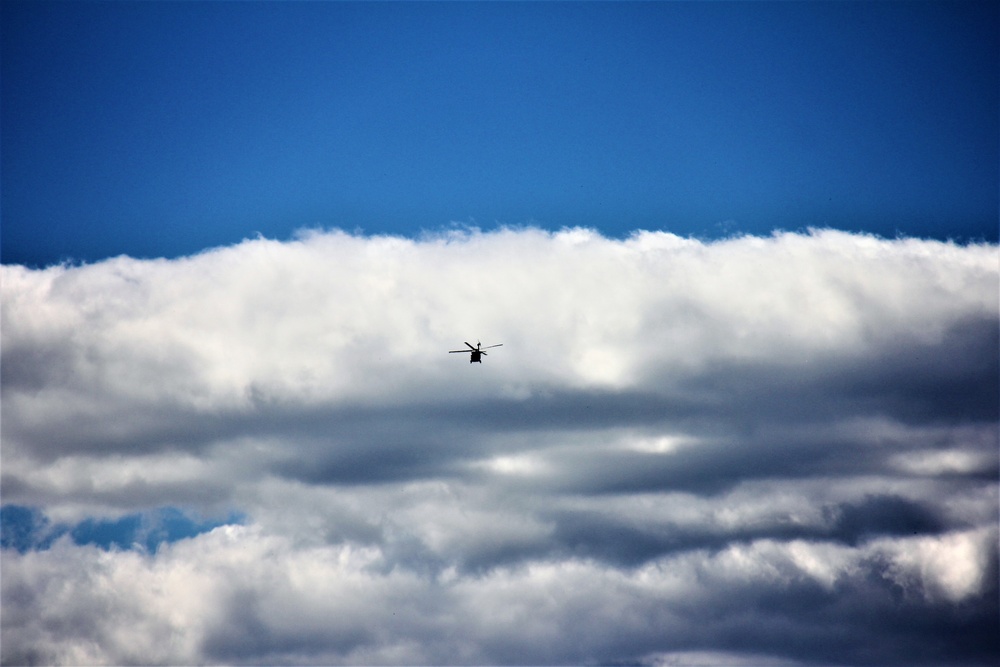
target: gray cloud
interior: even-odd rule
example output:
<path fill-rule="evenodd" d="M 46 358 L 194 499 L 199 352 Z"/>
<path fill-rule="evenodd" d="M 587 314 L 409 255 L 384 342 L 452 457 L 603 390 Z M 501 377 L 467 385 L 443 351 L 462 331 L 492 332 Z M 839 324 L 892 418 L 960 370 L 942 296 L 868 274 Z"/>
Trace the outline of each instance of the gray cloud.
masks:
<path fill-rule="evenodd" d="M 1000 653 L 996 637 L 1000 277 L 995 246 L 890 240 L 826 231 L 702 242 L 647 231 L 617 242 L 582 229 L 553 234 L 526 229 L 398 239 L 311 232 L 288 244 L 259 239 L 177 260 L 140 261 L 124 257 L 79 267 L 2 267 L 3 503 L 36 508 L 45 521 L 70 522 L 178 506 L 207 517 L 241 513 L 246 524 L 225 526 L 145 551 L 103 551 L 62 537 L 47 549 L 2 551 L 3 663 L 549 664 L 554 663 L 991 664 Z M 476 366 L 446 350 L 476 338 L 505 345 Z"/>

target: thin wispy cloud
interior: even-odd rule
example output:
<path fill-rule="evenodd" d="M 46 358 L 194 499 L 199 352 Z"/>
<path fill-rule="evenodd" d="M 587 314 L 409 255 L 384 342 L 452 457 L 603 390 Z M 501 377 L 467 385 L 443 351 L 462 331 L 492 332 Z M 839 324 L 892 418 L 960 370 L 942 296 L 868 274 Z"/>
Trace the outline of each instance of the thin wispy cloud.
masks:
<path fill-rule="evenodd" d="M 87 265 L 2 269 L 3 503 L 34 516 L 3 552 L 3 663 L 554 664 L 608 662 L 823 664 L 990 664 L 998 654 L 997 534 L 1000 281 L 997 247 L 817 230 L 705 242 L 652 231 L 612 240 L 588 229 L 432 233 L 417 239 L 311 230 L 286 243 L 260 238 L 174 260 L 111 259 Z M 78 539 L 66 526 L 151 515 L 136 546 Z M 478 341 L 502 344 L 478 365 L 447 351 Z M 185 530 L 164 528 L 178 510 L 193 518 Z"/>

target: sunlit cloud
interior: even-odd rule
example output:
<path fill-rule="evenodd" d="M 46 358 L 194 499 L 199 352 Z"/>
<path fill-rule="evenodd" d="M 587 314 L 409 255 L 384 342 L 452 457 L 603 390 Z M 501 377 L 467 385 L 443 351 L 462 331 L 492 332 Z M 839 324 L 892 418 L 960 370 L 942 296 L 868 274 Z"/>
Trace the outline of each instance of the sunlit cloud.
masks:
<path fill-rule="evenodd" d="M 3 663 L 564 664 L 598 662 L 767 662 L 773 664 L 987 664 L 997 653 L 998 351 L 1000 347 L 1000 271 L 996 246 L 882 238 L 824 230 L 705 242 L 652 231 L 612 240 L 588 229 L 510 228 L 488 233 L 465 229 L 413 239 L 313 230 L 285 243 L 261 238 L 175 260 L 110 259 L 96 264 L 2 268 L 3 592 Z M 499 346 L 478 365 L 447 351 L 479 341 Z M 97 539 L 97 530 L 131 531 L 128 540 Z"/>

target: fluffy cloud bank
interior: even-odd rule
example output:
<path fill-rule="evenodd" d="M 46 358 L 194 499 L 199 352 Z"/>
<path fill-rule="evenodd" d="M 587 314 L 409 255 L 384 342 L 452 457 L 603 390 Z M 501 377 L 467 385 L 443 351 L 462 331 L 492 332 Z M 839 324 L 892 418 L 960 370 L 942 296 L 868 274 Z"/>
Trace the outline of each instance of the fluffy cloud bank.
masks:
<path fill-rule="evenodd" d="M 247 518 L 150 549 L 103 549 L 62 537 L 42 548 L 2 550 L 3 663 L 581 663 L 604 662 L 827 664 L 991 664 L 1000 655 L 997 628 L 998 369 L 1000 282 L 997 246 L 879 238 L 828 231 L 705 242 L 647 231 L 616 241 L 586 230 L 446 233 L 417 240 L 315 232 L 288 243 L 259 239 L 177 260 L 110 259 L 95 265 L 2 269 L 3 501 L 66 523 L 173 507 L 203 515 Z M 477 340 L 501 344 L 479 366 L 447 351 Z"/>

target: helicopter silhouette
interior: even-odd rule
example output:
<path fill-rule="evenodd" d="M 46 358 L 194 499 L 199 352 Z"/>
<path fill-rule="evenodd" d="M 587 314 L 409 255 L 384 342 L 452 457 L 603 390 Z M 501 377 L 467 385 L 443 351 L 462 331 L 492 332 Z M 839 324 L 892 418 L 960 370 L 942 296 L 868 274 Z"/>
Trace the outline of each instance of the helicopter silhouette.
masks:
<path fill-rule="evenodd" d="M 488 354 L 483 350 L 503 346 L 500 344 L 487 346 L 484 348 L 478 340 L 477 344 L 474 348 L 470 343 L 465 342 L 469 349 L 467 350 L 453 350 L 448 353 L 467 353 L 471 352 L 470 363 L 482 363 L 481 356 Z"/>

